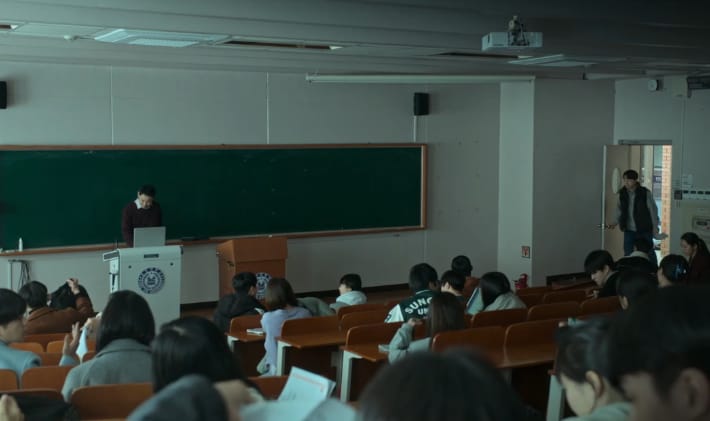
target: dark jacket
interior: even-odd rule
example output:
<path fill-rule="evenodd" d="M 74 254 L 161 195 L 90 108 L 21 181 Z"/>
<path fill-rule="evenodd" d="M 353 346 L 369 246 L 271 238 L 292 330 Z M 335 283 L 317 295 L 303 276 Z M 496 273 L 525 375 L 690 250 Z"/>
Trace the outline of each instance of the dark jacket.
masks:
<path fill-rule="evenodd" d="M 651 194 L 648 189 L 639 185 L 635 190 L 634 199 L 633 218 L 636 228 L 636 232 L 648 233 L 653 232 L 653 225 L 650 211 L 647 205 L 647 194 Z M 619 220 L 619 225 L 622 231 L 626 231 L 628 220 L 629 194 L 627 188 L 622 188 L 619 192 L 621 216 Z"/>
<path fill-rule="evenodd" d="M 431 300 L 437 293 L 437 292 L 427 289 L 419 291 L 411 297 L 407 298 L 400 302 L 399 306 L 405 322 L 412 318 L 417 318 L 421 319 L 425 318 L 428 314 L 429 305 Z"/>
<path fill-rule="evenodd" d="M 710 284 L 710 254 L 703 253 L 699 250 L 690 262 L 689 273 L 687 279 L 688 283 L 699 283 Z"/>
<path fill-rule="evenodd" d="M 123 239 L 129 247 L 133 247 L 133 242 L 134 228 L 155 227 L 162 226 L 162 211 L 159 203 L 154 201 L 150 209 L 138 209 L 135 202 L 130 202 L 123 208 L 122 215 L 122 229 Z"/>
<path fill-rule="evenodd" d="M 655 276 L 658 269 L 656 265 L 648 259 L 638 256 L 630 256 L 619 259 L 615 265 L 615 268 L 619 271 L 632 270 L 644 273 L 648 273 Z"/>
<path fill-rule="evenodd" d="M 607 280 L 604 285 L 598 293 L 597 298 L 609 297 L 618 295 L 617 290 L 618 280 L 620 275 L 619 271 L 612 273 Z"/>
<path fill-rule="evenodd" d="M 228 332 L 231 319 L 235 317 L 247 315 L 255 315 L 260 313 L 256 309 L 265 310 L 260 302 L 253 297 L 247 294 L 231 294 L 221 298 L 214 313 L 213 318 L 214 323 L 224 332 Z"/>

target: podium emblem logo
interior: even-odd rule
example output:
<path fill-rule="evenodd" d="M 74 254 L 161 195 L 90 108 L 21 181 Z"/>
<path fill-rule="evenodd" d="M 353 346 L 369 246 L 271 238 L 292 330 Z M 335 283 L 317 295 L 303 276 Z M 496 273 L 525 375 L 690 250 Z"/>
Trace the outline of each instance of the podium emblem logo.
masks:
<path fill-rule="evenodd" d="M 153 294 L 159 292 L 162 288 L 165 282 L 166 277 L 164 273 L 160 268 L 154 267 L 150 267 L 145 269 L 139 274 L 138 279 L 138 285 L 141 291 L 147 294 Z"/>
<path fill-rule="evenodd" d="M 264 299 L 266 287 L 272 276 L 268 273 L 263 272 L 259 272 L 255 274 L 257 280 L 256 291 L 256 300 L 260 300 Z"/>

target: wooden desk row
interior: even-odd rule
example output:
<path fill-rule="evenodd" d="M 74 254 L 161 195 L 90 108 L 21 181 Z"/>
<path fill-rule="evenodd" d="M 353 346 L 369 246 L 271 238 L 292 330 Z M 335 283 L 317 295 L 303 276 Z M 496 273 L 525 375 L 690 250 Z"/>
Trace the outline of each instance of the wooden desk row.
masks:
<path fill-rule="evenodd" d="M 387 354 L 379 351 L 378 345 L 388 343 L 401 324 L 397 323 L 381 323 L 353 327 L 346 332 L 339 330 L 336 316 L 329 316 L 285 322 L 281 337 L 277 338 L 277 375 L 285 375 L 290 367 L 297 366 L 339 381 L 341 401 L 349 401 L 357 398 L 369 380 L 387 361 Z M 506 330 L 502 327 L 489 327 L 442 333 L 435 338 L 433 348 L 437 351 L 455 345 L 482 346 L 482 350 L 496 366 L 503 370 L 505 377 L 512 380 L 512 370 L 544 366 L 546 370 L 551 368 L 555 353 L 554 334 L 559 320 L 546 320 L 512 325 Z M 248 334 L 244 331 L 230 333 L 230 342 L 242 356 L 245 369 L 249 370 L 245 375 L 254 375 L 256 365 L 264 353 L 263 336 Z M 425 337 L 423 326 L 415 330 L 415 338 Z M 447 336 L 453 336 L 444 347 L 438 346 Z M 310 330 L 303 330 L 302 325 L 309 324 Z M 254 328 L 254 320 L 247 320 L 253 325 L 246 328 Z"/>

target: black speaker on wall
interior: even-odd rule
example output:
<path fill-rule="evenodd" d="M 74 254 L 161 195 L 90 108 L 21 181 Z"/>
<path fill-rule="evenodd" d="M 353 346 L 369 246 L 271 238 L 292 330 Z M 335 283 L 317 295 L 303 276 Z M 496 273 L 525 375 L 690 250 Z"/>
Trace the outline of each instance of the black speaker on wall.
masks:
<path fill-rule="evenodd" d="M 429 113 L 429 94 L 425 93 L 414 93 L 414 106 L 413 108 L 415 116 L 428 115 Z"/>
<path fill-rule="evenodd" d="M 6 109 L 7 107 L 7 82 L 3 81 L 0 81 L 0 109 Z"/>

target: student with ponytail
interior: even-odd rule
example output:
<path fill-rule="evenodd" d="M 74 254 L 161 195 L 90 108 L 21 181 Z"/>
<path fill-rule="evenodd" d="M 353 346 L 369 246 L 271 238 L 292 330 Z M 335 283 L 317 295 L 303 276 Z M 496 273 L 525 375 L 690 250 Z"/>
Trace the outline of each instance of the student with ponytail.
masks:
<path fill-rule="evenodd" d="M 691 232 L 687 232 L 681 236 L 681 249 L 686 256 L 689 262 L 689 272 L 687 278 L 687 283 L 710 283 L 710 253 L 706 244 L 696 233 Z"/>

